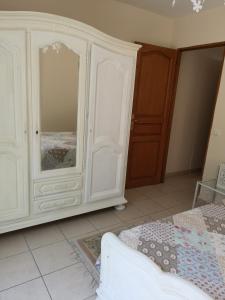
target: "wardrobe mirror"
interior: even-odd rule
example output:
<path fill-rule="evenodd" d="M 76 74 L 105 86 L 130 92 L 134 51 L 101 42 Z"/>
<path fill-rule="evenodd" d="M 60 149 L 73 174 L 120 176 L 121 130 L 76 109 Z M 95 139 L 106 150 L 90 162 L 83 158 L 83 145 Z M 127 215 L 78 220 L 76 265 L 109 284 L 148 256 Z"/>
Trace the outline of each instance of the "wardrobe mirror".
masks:
<path fill-rule="evenodd" d="M 73 167 L 76 166 L 77 130 L 78 91 L 79 75 L 79 55 L 78 55 L 62 43 L 55 43 L 39 50 L 40 72 L 40 131 L 41 171 L 48 170 Z"/>

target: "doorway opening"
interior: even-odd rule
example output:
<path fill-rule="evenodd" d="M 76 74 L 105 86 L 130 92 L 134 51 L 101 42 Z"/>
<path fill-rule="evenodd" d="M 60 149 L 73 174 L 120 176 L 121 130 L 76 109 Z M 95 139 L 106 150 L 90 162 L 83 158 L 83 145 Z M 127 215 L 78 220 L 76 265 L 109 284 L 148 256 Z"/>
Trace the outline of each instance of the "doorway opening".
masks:
<path fill-rule="evenodd" d="M 203 48 L 193 49 L 185 49 L 180 51 L 180 62 L 175 101 L 167 161 L 166 172 L 167 175 L 175 175 L 188 173 L 198 171 L 202 173 L 204 168 L 211 129 L 220 81 L 224 60 L 225 46 Z"/>

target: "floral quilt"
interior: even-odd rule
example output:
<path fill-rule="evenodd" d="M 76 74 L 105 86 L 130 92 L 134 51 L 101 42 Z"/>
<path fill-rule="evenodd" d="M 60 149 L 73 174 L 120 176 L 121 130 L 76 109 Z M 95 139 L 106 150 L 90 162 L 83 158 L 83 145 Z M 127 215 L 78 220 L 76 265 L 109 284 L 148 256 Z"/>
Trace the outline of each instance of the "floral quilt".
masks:
<path fill-rule="evenodd" d="M 193 283 L 214 299 L 225 299 L 225 200 L 220 203 L 207 205 L 182 213 L 160 220 L 135 227 L 121 232 L 119 238 L 129 246 L 143 253 L 160 266 L 163 271 L 174 273 L 183 278 Z"/>

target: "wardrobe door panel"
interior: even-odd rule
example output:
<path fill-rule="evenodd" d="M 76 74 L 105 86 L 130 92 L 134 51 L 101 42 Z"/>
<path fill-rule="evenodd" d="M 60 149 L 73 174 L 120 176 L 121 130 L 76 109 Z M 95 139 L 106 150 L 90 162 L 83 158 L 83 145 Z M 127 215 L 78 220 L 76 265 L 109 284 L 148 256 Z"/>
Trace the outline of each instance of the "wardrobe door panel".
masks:
<path fill-rule="evenodd" d="M 118 54 L 112 51 L 107 50 L 95 45 L 92 48 L 91 62 L 90 95 L 89 128 L 87 170 L 88 170 L 87 189 L 87 201 L 93 201 L 122 196 L 124 187 L 124 172 L 126 164 L 126 156 L 130 98 L 133 66 L 133 62 L 132 58 Z"/>
<path fill-rule="evenodd" d="M 67 176 L 73 174 L 82 174 L 83 168 L 84 134 L 86 90 L 86 73 L 87 45 L 86 41 L 74 36 L 56 32 L 32 31 L 31 36 L 31 45 L 32 55 L 31 60 L 32 82 L 32 93 L 33 127 L 32 131 L 33 143 L 33 177 L 35 180 L 46 179 L 56 176 Z"/>
<path fill-rule="evenodd" d="M 92 191 L 91 189 L 92 194 L 97 194 L 103 190 L 107 193 L 106 196 L 108 195 L 108 192 L 113 193 L 114 189 L 117 188 L 117 180 L 119 176 L 118 172 L 118 161 L 120 157 L 121 153 L 113 153 L 112 149 L 106 146 L 102 148 L 101 148 L 94 153 L 93 152 L 92 173 Z M 96 177 L 96 169 L 98 173 Z M 104 178 L 104 181 L 101 180 Z"/>
<path fill-rule="evenodd" d="M 0 221 L 5 221 L 24 217 L 28 215 L 28 184 L 27 143 L 27 122 L 26 91 L 26 78 L 25 73 L 26 59 L 25 55 L 26 51 L 26 43 L 25 32 L 19 31 L 0 31 L 0 86 L 0 136 Z"/>

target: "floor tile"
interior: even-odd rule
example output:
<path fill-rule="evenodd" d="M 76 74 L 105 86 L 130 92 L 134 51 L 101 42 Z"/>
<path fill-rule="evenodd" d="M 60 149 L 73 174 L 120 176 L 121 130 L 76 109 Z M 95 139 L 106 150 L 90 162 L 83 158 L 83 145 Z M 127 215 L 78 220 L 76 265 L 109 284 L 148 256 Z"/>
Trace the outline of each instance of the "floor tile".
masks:
<path fill-rule="evenodd" d="M 181 206 L 176 206 L 178 207 L 174 207 L 172 208 L 167 210 L 168 214 L 171 216 L 185 211 L 185 209 Z"/>
<path fill-rule="evenodd" d="M 145 217 L 141 217 L 136 219 L 130 220 L 127 224 L 128 227 L 131 228 L 135 226 L 137 226 L 147 223 L 152 222 L 152 217 L 148 216 L 143 216 Z"/>
<path fill-rule="evenodd" d="M 61 230 L 67 238 L 73 238 L 71 237 L 81 236 L 91 232 L 96 231 L 96 228 L 88 221 L 88 217 L 87 216 L 84 216 L 80 217 L 76 217 L 72 219 L 67 220 L 60 222 L 58 226 L 59 226 Z"/>
<path fill-rule="evenodd" d="M 165 209 L 168 209 L 173 207 L 177 205 L 178 203 L 179 205 L 180 197 L 182 197 L 181 194 L 178 194 L 174 192 L 171 193 L 158 198 L 155 198 L 154 201 L 160 205 Z"/>
<path fill-rule="evenodd" d="M 170 181 L 169 183 L 166 179 L 165 182 L 160 184 L 158 187 L 158 188 L 161 192 L 165 194 L 168 193 L 173 192 L 177 190 L 178 190 L 178 186 L 173 184 L 170 184 Z"/>
<path fill-rule="evenodd" d="M 129 223 L 125 224 L 119 225 L 117 225 L 109 227 L 103 228 L 104 229 L 99 229 L 98 233 L 102 233 L 103 234 L 109 232 L 118 233 L 122 231 L 127 229 L 129 225 L 128 225 Z"/>
<path fill-rule="evenodd" d="M 36 226 L 36 227 L 29 229 L 24 232 L 24 235 L 28 244 L 31 249 L 33 249 L 47 245 L 60 241 L 65 239 L 63 235 L 60 231 L 58 227 L 55 225 L 50 225 L 46 225 Z"/>
<path fill-rule="evenodd" d="M 96 300 L 97 299 L 97 295 L 94 295 L 85 299 L 83 300 Z"/>
<path fill-rule="evenodd" d="M 33 259 L 32 255 L 28 252 L 26 253 L 21 254 L 13 256 L 12 256 L 8 258 L 0 260 L 0 290 L 6 289 L 11 287 L 15 285 L 17 285 L 36 278 L 40 276 L 40 274 Z"/>
<path fill-rule="evenodd" d="M 60 300 L 64 299 L 69 300 L 83 300 L 89 297 L 94 295 L 96 288 L 96 284 L 92 277 L 83 264 L 80 263 L 67 268 L 53 273 L 45 276 L 44 277 L 45 282 L 53 300 Z"/>
<path fill-rule="evenodd" d="M 172 216 L 174 211 L 173 209 L 166 209 L 168 210 L 164 210 L 160 212 L 156 213 L 152 216 L 151 215 L 152 221 L 154 221 L 165 218 Z"/>
<path fill-rule="evenodd" d="M 0 259 L 8 257 L 14 255 L 19 254 L 23 252 L 28 251 L 28 248 L 24 238 L 22 235 L 22 234 L 15 232 L 17 233 L 10 233 L 4 234 L 0 236 Z"/>
<path fill-rule="evenodd" d="M 186 201 L 188 202 L 179 203 L 181 204 L 177 205 L 177 207 L 176 207 L 179 212 L 181 212 L 189 210 L 192 208 L 192 202 Z"/>
<path fill-rule="evenodd" d="M 117 217 L 115 212 L 113 211 L 115 210 L 106 210 L 104 211 L 98 212 L 91 215 L 88 219 L 93 225 L 96 229 L 104 229 L 104 228 L 116 225 L 118 225 L 122 224 L 121 220 Z"/>
<path fill-rule="evenodd" d="M 9 289 L 0 293 L 0 299 L 3 300 L 51 300 L 51 299 L 47 291 L 46 287 L 41 278 L 40 278 L 28 282 L 23 284 Z"/>
<path fill-rule="evenodd" d="M 78 259 L 77 254 L 75 254 L 72 248 L 68 242 L 66 241 L 62 241 L 48 246 L 42 247 L 32 251 L 36 262 L 42 274 L 42 275 L 47 274 L 66 267 L 78 262 Z"/>
<path fill-rule="evenodd" d="M 196 175 L 184 175 L 182 176 L 175 176 L 166 178 L 166 182 L 171 186 L 175 187 L 175 189 L 176 191 L 192 187 L 193 189 L 196 185 L 196 183 L 198 179 L 198 176 Z"/>
<path fill-rule="evenodd" d="M 185 193 L 182 194 L 182 196 L 180 196 L 179 201 L 179 203 L 185 203 L 190 202 L 188 203 L 193 203 L 194 196 L 194 192 L 189 190 L 186 190 Z"/>
<path fill-rule="evenodd" d="M 133 205 L 129 203 L 128 202 L 125 209 L 120 211 L 115 211 L 115 213 L 119 219 L 123 221 L 127 221 L 143 216 L 143 212 L 142 212 L 139 210 Z"/>
<path fill-rule="evenodd" d="M 160 184 L 158 185 L 153 185 L 142 187 L 140 192 L 143 196 L 155 198 L 164 196 L 165 195 L 165 191 L 163 191 Z"/>
<path fill-rule="evenodd" d="M 145 215 L 150 215 L 161 211 L 165 209 L 165 208 L 158 203 L 153 200 L 150 198 L 148 199 L 147 199 L 135 202 L 136 203 L 133 203 L 137 208 L 139 210 Z"/>
<path fill-rule="evenodd" d="M 128 189 L 130 190 L 126 190 L 125 193 L 125 197 L 128 202 L 131 202 L 144 199 L 145 197 L 140 191 L 136 191 L 136 189 Z"/>

